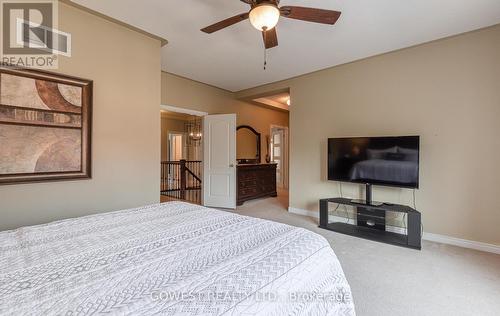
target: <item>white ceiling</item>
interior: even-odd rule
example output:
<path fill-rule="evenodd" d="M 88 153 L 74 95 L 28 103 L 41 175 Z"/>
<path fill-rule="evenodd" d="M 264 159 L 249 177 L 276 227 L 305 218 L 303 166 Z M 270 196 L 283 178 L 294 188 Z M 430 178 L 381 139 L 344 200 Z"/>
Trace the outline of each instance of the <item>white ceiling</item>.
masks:
<path fill-rule="evenodd" d="M 162 70 L 232 91 L 237 91 L 280 80 L 383 53 L 500 23 L 500 0 L 285 0 L 281 0 L 281 5 L 298 5 L 343 11 L 335 27 L 282 18 L 277 27 L 279 46 L 268 51 L 268 69 L 263 71 L 263 46 L 261 34 L 246 21 L 210 35 L 200 32 L 201 28 L 231 16 L 248 11 L 249 6 L 237 0 L 72 0 L 80 4 L 164 38 L 170 42 L 162 49 Z"/>

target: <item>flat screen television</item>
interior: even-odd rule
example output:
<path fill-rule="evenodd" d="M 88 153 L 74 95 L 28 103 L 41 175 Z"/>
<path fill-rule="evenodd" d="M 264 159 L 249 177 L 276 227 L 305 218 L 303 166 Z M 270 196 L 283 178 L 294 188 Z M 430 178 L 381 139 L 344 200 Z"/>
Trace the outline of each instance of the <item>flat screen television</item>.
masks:
<path fill-rule="evenodd" d="M 343 138 L 330 138 L 328 141 L 328 179 L 334 181 L 348 182 L 377 185 L 391 186 L 407 188 L 419 188 L 419 164 L 420 142 L 419 136 L 401 136 L 399 137 L 365 137 Z"/>

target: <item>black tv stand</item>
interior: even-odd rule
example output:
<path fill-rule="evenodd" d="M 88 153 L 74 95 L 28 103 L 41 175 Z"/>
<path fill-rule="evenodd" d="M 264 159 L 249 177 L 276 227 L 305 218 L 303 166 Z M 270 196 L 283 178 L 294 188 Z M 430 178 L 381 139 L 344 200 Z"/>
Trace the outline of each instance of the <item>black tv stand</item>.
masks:
<path fill-rule="evenodd" d="M 320 199 L 320 228 L 326 229 L 340 233 L 399 246 L 421 250 L 421 214 L 416 210 L 406 205 L 392 204 L 387 204 L 370 201 L 370 204 L 363 203 L 363 204 L 353 202 L 353 200 L 344 198 Z M 337 222 L 329 222 L 328 205 L 330 203 L 352 206 L 356 209 L 356 224 L 352 224 Z M 385 215 L 387 211 L 402 213 L 407 214 L 407 233 L 403 234 L 387 231 Z"/>
<path fill-rule="evenodd" d="M 360 199 L 353 199 L 350 201 L 354 204 L 369 206 L 381 206 L 385 204 L 386 203 L 380 202 L 374 202 L 376 201 L 367 202 L 366 200 Z"/>
<path fill-rule="evenodd" d="M 362 199 L 355 199 L 351 200 L 352 203 L 357 204 L 365 205 L 370 206 L 380 206 L 384 204 L 385 203 L 380 202 L 376 202 L 372 200 L 372 184 L 370 183 L 366 183 L 365 186 L 365 194 L 366 198 L 364 200 Z"/>

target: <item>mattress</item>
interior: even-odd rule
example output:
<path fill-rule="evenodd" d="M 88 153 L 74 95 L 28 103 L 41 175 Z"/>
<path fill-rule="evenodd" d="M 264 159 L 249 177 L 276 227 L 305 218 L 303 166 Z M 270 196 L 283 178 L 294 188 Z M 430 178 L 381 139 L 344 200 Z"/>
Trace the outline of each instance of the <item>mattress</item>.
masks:
<path fill-rule="evenodd" d="M 171 202 L 122 211 L 93 215 L 0 233 L 0 315 L 36 314 L 55 315 L 121 314 L 144 315 L 154 314 L 177 315 L 354 315 L 355 311 L 350 289 L 338 260 L 327 241 L 322 237 L 307 230 L 260 219 L 252 218 L 181 202 Z"/>

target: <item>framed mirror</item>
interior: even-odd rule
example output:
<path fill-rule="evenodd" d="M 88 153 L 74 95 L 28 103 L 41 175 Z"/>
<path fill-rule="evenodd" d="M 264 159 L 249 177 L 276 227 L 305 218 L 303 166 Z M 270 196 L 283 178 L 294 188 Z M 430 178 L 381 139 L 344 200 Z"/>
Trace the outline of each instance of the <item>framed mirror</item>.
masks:
<path fill-rule="evenodd" d="M 261 163 L 261 134 L 251 127 L 246 125 L 242 125 L 237 127 L 237 160 L 239 164 Z"/>

